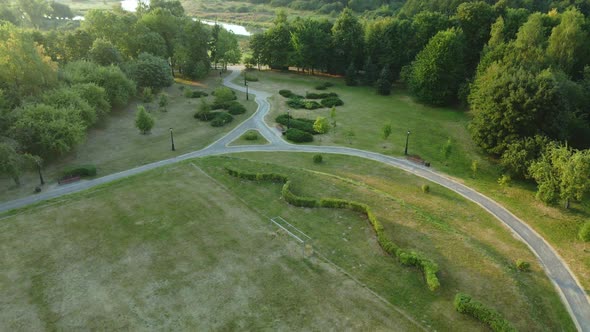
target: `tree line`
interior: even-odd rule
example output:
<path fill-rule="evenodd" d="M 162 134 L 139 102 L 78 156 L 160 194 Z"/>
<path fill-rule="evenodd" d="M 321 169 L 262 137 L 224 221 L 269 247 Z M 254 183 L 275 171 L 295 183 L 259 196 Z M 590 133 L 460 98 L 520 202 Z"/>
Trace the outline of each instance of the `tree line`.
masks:
<path fill-rule="evenodd" d="M 465 105 L 472 115 L 470 130 L 473 141 L 486 152 L 499 159 L 507 174 L 515 178 L 537 180 L 541 192 L 544 182 L 551 181 L 552 195 L 538 194 L 545 201 L 554 201 L 561 198 L 568 203 L 574 196 L 580 198 L 590 187 L 589 173 L 590 117 L 590 24 L 587 1 L 502 1 L 407 1 L 396 15 L 376 18 L 361 18 L 348 8 L 344 9 L 334 22 L 309 18 L 288 20 L 285 13 L 279 13 L 270 29 L 252 37 L 250 43 L 251 55 L 245 59 L 252 66 L 266 65 L 276 69 L 295 67 L 311 72 L 320 71 L 343 75 L 348 85 L 362 84 L 374 86 L 379 94 L 389 95 L 394 82 L 404 85 L 417 100 L 436 106 Z M 573 179 L 579 184 L 576 194 L 559 194 L 572 191 L 559 186 Z M 567 160 L 568 172 L 557 160 Z M 565 175 L 569 180 L 560 181 L 556 175 Z"/>
<path fill-rule="evenodd" d="M 119 9 L 110 10 L 89 10 L 80 27 L 45 30 L 36 29 L 34 15 L 24 15 L 14 22 L 6 18 L 6 13 L 0 10 L 0 49 L 0 161 L 0 173 L 11 176 L 18 185 L 19 174 L 27 167 L 40 165 L 41 161 L 57 157 L 70 151 L 85 139 L 86 131 L 112 110 L 125 107 L 137 94 L 145 89 L 156 91 L 173 83 L 173 75 L 179 74 L 192 79 L 203 77 L 209 72 L 211 63 L 220 63 L 224 66 L 239 61 L 241 56 L 236 36 L 217 25 L 209 27 L 186 16 L 179 1 L 154 0 L 150 6 L 140 6 L 135 14 Z M 11 8 L 19 12 L 27 12 L 19 5 L 46 4 L 40 8 L 53 8 L 44 0 L 17 1 Z"/>

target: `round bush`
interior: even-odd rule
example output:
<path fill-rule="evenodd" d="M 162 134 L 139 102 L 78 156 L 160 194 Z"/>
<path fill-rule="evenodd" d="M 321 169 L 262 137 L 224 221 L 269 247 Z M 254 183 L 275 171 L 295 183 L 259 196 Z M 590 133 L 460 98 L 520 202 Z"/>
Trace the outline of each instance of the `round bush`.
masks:
<path fill-rule="evenodd" d="M 322 108 L 322 104 L 321 106 L 318 102 L 312 101 L 307 101 L 305 102 L 304 103 L 304 108 L 308 110 L 312 110 L 320 108 Z"/>
<path fill-rule="evenodd" d="M 291 107 L 291 108 L 298 109 L 305 108 L 305 101 L 299 98 L 292 98 L 287 101 L 287 105 Z"/>
<path fill-rule="evenodd" d="M 579 235 L 580 240 L 587 242 L 590 242 L 590 221 L 589 221 L 585 223 L 581 228 L 578 235 Z"/>
<path fill-rule="evenodd" d="M 215 118 L 212 120 L 211 125 L 214 127 L 219 127 L 224 126 L 224 125 L 233 121 L 233 117 L 229 114 L 227 113 L 221 112 L 216 114 Z"/>
<path fill-rule="evenodd" d="M 233 102 L 235 103 L 230 104 L 228 108 L 227 109 L 229 114 L 236 115 L 242 114 L 246 112 L 246 108 L 241 104 L 237 102 Z"/>
<path fill-rule="evenodd" d="M 520 271 L 524 272 L 528 272 L 530 269 L 530 263 L 527 262 L 520 259 L 517 259 L 515 264 L 517 269 Z"/>
<path fill-rule="evenodd" d="M 290 98 L 295 95 L 290 90 L 282 89 L 284 90 L 279 90 L 279 94 L 284 97 L 286 98 Z"/>
<path fill-rule="evenodd" d="M 313 140 L 313 135 L 307 132 L 298 129 L 292 128 L 291 128 L 286 131 L 286 138 L 291 141 L 298 143 L 307 142 L 312 142 Z"/>
<path fill-rule="evenodd" d="M 255 131 L 248 131 L 244 136 L 245 140 L 251 141 L 258 140 L 259 137 L 257 132 Z"/>
<path fill-rule="evenodd" d="M 423 184 L 421 188 L 423 192 L 424 193 L 428 193 L 430 192 L 430 188 L 429 185 L 425 184 L 424 185 Z"/>
<path fill-rule="evenodd" d="M 323 156 L 321 154 L 317 154 L 313 156 L 313 159 L 314 163 L 318 164 L 323 162 Z"/>
<path fill-rule="evenodd" d="M 336 106 L 340 106 L 344 104 L 342 100 L 340 98 L 336 97 L 327 97 L 329 98 L 322 99 L 321 104 L 325 107 L 330 108 Z"/>
<path fill-rule="evenodd" d="M 210 121 L 214 119 L 216 115 L 215 113 L 209 111 L 205 111 L 201 110 L 202 111 L 199 111 L 194 114 L 194 118 L 195 118 L 201 121 Z"/>

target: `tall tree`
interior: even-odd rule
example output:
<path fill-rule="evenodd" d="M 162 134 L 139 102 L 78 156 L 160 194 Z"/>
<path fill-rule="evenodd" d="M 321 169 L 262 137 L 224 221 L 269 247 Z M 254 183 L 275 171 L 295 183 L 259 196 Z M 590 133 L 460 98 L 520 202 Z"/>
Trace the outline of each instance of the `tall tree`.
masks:
<path fill-rule="evenodd" d="M 422 51 L 417 55 L 416 59 L 412 64 L 409 75 L 409 87 L 411 92 L 419 99 L 427 103 L 435 105 L 447 105 L 457 101 L 457 93 L 460 85 L 464 79 L 464 66 L 462 61 L 462 57 L 464 48 L 464 38 L 462 30 L 453 28 L 438 33 L 433 37 Z"/>
<path fill-rule="evenodd" d="M 492 7 L 483 1 L 466 2 L 459 5 L 455 17 L 465 36 L 464 63 L 468 76 L 472 76 L 479 61 L 480 54 L 484 46 L 489 39 L 491 26 L 496 18 Z"/>
<path fill-rule="evenodd" d="M 266 59 L 268 64 L 271 68 L 282 69 L 288 68 L 290 61 L 290 56 L 292 51 L 291 36 L 291 28 L 287 19 L 286 12 L 280 11 L 277 16 L 272 27 L 265 32 L 265 40 L 268 45 L 266 49 L 268 59 Z"/>
<path fill-rule="evenodd" d="M 530 165 L 530 173 L 537 183 L 538 187 L 537 198 L 545 202 L 550 203 L 554 202 L 560 197 L 564 202 L 565 208 L 569 208 L 571 200 L 581 200 L 590 189 L 590 155 L 590 150 L 574 150 L 566 146 L 555 144 L 551 144 L 541 158 Z"/>
<path fill-rule="evenodd" d="M 584 29 L 585 21 L 585 16 L 575 8 L 570 8 L 561 15 L 561 22 L 558 26 L 554 27 L 548 41 L 547 54 L 550 58 L 552 62 L 568 74 L 580 78 L 582 75 L 583 66 L 589 63 L 588 59 L 589 51 L 587 43 L 588 39 L 588 32 Z"/>
<path fill-rule="evenodd" d="M 351 9 L 345 8 L 336 21 L 332 29 L 332 47 L 333 55 L 331 67 L 331 71 L 335 73 L 343 74 L 349 65 L 353 64 L 355 68 L 362 68 L 364 57 L 364 31 L 362 25 L 354 14 Z"/>
<path fill-rule="evenodd" d="M 306 19 L 295 22 L 292 34 L 292 43 L 294 51 L 294 57 L 298 63 L 298 66 L 309 70 L 313 73 L 314 69 L 325 69 L 326 60 L 329 56 L 330 52 L 330 43 L 331 39 L 330 30 L 331 25 L 327 22 L 322 22 L 311 19 Z"/>

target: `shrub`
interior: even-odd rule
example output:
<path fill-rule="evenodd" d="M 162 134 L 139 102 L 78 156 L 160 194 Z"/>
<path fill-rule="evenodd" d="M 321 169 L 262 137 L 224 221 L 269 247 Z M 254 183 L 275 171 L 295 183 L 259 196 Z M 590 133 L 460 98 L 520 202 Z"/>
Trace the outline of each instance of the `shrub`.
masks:
<path fill-rule="evenodd" d="M 288 126 L 288 129 L 293 128 L 301 130 L 306 132 L 310 134 L 316 134 L 317 132 L 315 131 L 313 126 L 315 121 L 307 119 L 301 118 L 294 119 L 290 116 L 286 114 L 283 114 L 278 116 L 275 120 L 278 123 L 285 126 Z"/>
<path fill-rule="evenodd" d="M 258 140 L 259 136 L 257 132 L 255 131 L 249 131 L 244 135 L 244 139 L 250 141 Z"/>
<path fill-rule="evenodd" d="M 430 188 L 429 185 L 425 184 L 421 186 L 422 192 L 424 193 L 428 193 L 430 192 Z"/>
<path fill-rule="evenodd" d="M 286 131 L 286 138 L 291 141 L 299 143 L 304 142 L 312 142 L 313 140 L 313 135 L 309 133 L 295 128 L 291 128 Z"/>
<path fill-rule="evenodd" d="M 322 108 L 322 105 L 315 101 L 305 101 L 304 104 L 304 108 L 308 110 L 312 110 L 320 108 Z"/>
<path fill-rule="evenodd" d="M 323 158 L 321 154 L 317 154 L 313 156 L 313 162 L 317 164 L 319 164 L 323 162 Z"/>
<path fill-rule="evenodd" d="M 489 308 L 482 303 L 474 300 L 468 295 L 459 292 L 455 297 L 454 304 L 456 310 L 461 313 L 469 315 L 487 325 L 494 331 L 516 331 L 516 329 L 499 313 L 493 309 Z"/>
<path fill-rule="evenodd" d="M 145 87 L 143 88 L 142 97 L 142 101 L 145 103 L 150 103 L 153 101 L 154 97 L 153 91 L 151 87 Z"/>
<path fill-rule="evenodd" d="M 291 98 L 287 101 L 287 105 L 292 108 L 297 109 L 305 108 L 305 102 L 303 99 L 299 98 Z"/>
<path fill-rule="evenodd" d="M 282 89 L 284 90 L 279 90 L 279 94 L 284 97 L 286 98 L 290 98 L 294 96 L 294 95 L 291 90 L 290 90 Z"/>
<path fill-rule="evenodd" d="M 336 97 L 327 97 L 329 98 L 322 99 L 321 104 L 325 107 L 330 108 L 336 106 L 340 106 L 344 104 L 342 100 L 340 98 Z"/>
<path fill-rule="evenodd" d="M 230 114 L 222 112 L 218 112 L 215 116 L 211 123 L 211 126 L 215 127 L 219 127 L 224 126 L 224 125 L 233 121 L 233 117 Z"/>
<path fill-rule="evenodd" d="M 530 271 L 530 263 L 527 262 L 520 259 L 517 259 L 515 263 L 516 267 L 519 271 L 526 272 Z"/>
<path fill-rule="evenodd" d="M 236 115 L 242 114 L 246 112 L 246 108 L 241 104 L 238 102 L 232 102 L 227 109 L 229 114 Z"/>
<path fill-rule="evenodd" d="M 247 81 L 254 82 L 258 82 L 259 80 L 259 78 L 255 76 L 247 74 L 246 75 L 245 77 Z"/>
<path fill-rule="evenodd" d="M 201 111 L 197 111 L 194 115 L 194 119 L 195 118 L 201 121 L 205 121 L 205 122 L 213 120 L 216 116 L 216 113 L 214 112 L 199 110 Z"/>
<path fill-rule="evenodd" d="M 580 240 L 587 242 L 590 242 L 590 221 L 587 221 L 581 228 L 578 234 Z"/>
<path fill-rule="evenodd" d="M 207 95 L 209 94 L 203 91 L 193 90 L 187 88 L 186 90 L 185 88 L 183 93 L 186 98 L 197 98 L 209 96 Z"/>
<path fill-rule="evenodd" d="M 90 165 L 86 165 L 72 166 L 65 169 L 61 172 L 61 177 L 64 178 L 70 178 L 78 176 L 82 177 L 86 177 L 95 176 L 97 173 L 96 166 L 94 165 L 88 164 Z"/>
<path fill-rule="evenodd" d="M 142 134 L 146 134 L 150 132 L 153 127 L 155 122 L 153 118 L 148 114 L 143 106 L 139 106 L 136 115 L 135 126 L 140 130 Z"/>
<path fill-rule="evenodd" d="M 320 90 L 325 90 L 329 87 L 332 87 L 333 85 L 333 83 L 329 82 L 324 82 L 320 84 L 315 87 L 315 89 Z"/>
<path fill-rule="evenodd" d="M 237 97 L 234 91 L 226 87 L 220 87 L 216 89 L 215 89 L 214 93 L 215 99 L 215 104 L 223 104 L 237 99 Z"/>
<path fill-rule="evenodd" d="M 308 92 L 305 97 L 307 98 L 305 99 L 323 99 L 331 97 L 338 97 L 338 95 L 337 94 L 332 92 L 330 93 L 310 93 Z"/>

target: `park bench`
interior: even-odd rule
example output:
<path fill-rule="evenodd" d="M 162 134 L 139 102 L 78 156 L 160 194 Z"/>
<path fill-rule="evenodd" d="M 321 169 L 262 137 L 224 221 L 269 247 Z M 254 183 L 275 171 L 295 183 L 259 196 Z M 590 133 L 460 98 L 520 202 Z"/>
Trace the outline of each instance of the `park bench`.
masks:
<path fill-rule="evenodd" d="M 408 160 L 418 164 L 423 165 L 427 167 L 430 167 L 430 162 L 427 162 L 417 155 L 411 155 L 406 157 L 407 159 Z"/>
<path fill-rule="evenodd" d="M 58 184 L 60 185 L 72 183 L 80 180 L 82 178 L 79 176 L 75 176 L 73 177 L 63 178 L 58 180 Z"/>

